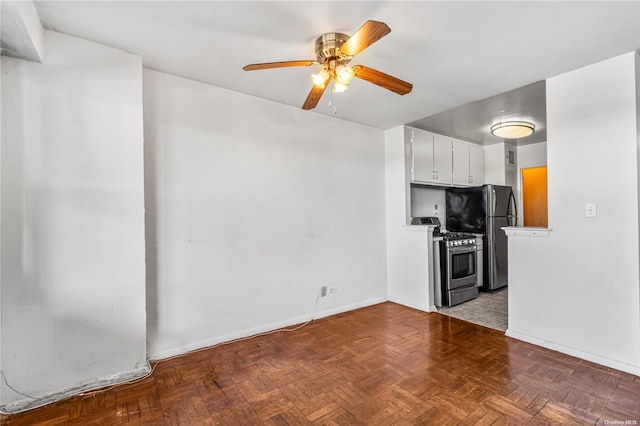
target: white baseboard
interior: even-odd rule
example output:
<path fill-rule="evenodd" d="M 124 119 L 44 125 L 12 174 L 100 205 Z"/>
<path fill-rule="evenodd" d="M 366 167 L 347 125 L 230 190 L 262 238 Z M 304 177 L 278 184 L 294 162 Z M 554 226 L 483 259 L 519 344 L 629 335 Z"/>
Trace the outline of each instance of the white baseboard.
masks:
<path fill-rule="evenodd" d="M 408 307 L 425 312 L 434 312 L 438 310 L 434 306 L 424 305 L 426 304 L 413 303 L 413 301 L 395 299 L 390 297 L 389 301 Z"/>
<path fill-rule="evenodd" d="M 241 330 L 223 335 L 167 350 L 150 353 L 148 355 L 149 360 L 159 360 L 179 355 L 185 354 L 192 351 L 209 347 L 234 340 L 272 331 L 298 324 L 304 323 L 310 320 L 310 316 L 306 315 L 263 325 L 249 329 Z M 361 308 L 381 303 L 386 302 L 387 298 L 375 298 L 356 303 L 320 311 L 315 313 L 313 319 L 317 319 Z"/>
<path fill-rule="evenodd" d="M 352 304 L 340 306 L 340 307 L 324 310 L 317 313 L 316 314 L 314 319 L 321 318 L 357 309 L 382 303 L 389 300 L 385 298 L 375 298 Z"/>
<path fill-rule="evenodd" d="M 640 377 L 640 366 L 636 366 L 611 359 L 560 344 L 548 341 L 515 331 L 511 329 L 507 329 L 506 336 L 549 349 L 602 365 L 611 368 L 632 374 Z"/>
<path fill-rule="evenodd" d="M 105 387 L 120 384 L 144 377 L 150 373 L 149 365 L 145 362 L 134 369 L 127 372 L 116 374 L 85 382 L 69 388 L 41 395 L 33 399 L 22 399 L 17 402 L 0 406 L 0 413 L 7 414 L 14 414 L 38 408 L 67 398 L 75 395 L 96 390 Z"/>

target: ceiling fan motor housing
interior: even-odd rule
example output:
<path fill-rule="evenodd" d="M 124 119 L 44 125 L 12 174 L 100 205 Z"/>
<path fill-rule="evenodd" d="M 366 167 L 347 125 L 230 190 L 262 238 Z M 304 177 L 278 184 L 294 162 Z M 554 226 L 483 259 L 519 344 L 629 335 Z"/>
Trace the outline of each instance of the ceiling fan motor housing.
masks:
<path fill-rule="evenodd" d="M 344 64 L 348 63 L 352 58 L 341 53 L 339 49 L 350 37 L 347 35 L 340 33 L 327 33 L 319 36 L 315 43 L 315 50 L 317 57 L 318 64 L 324 64 L 333 60 L 337 60 L 339 63 Z"/>

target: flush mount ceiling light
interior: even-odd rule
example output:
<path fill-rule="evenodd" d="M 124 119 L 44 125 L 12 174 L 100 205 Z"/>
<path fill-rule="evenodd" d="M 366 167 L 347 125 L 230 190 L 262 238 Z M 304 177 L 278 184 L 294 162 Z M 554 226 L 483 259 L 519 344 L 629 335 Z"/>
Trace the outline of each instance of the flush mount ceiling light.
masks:
<path fill-rule="evenodd" d="M 506 139 L 517 139 L 527 137 L 533 134 L 535 130 L 534 124 L 522 121 L 508 121 L 498 123 L 491 126 L 491 132 L 494 136 Z"/>

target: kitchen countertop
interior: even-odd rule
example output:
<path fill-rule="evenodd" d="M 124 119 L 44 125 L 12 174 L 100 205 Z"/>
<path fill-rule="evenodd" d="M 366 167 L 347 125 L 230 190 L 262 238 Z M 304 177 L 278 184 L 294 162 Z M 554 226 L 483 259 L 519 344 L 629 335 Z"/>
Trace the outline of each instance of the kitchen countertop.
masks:
<path fill-rule="evenodd" d="M 508 237 L 549 237 L 552 230 L 551 228 L 531 227 L 502 227 Z"/>

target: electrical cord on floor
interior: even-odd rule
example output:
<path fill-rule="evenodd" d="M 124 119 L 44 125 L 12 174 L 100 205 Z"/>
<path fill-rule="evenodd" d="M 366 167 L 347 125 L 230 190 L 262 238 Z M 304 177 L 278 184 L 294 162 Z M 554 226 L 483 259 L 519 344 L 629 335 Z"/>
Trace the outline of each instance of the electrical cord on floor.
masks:
<path fill-rule="evenodd" d="M 11 415 L 30 411 L 56 402 L 60 402 L 75 397 L 84 397 L 108 391 L 120 386 L 133 384 L 146 379 L 152 375 L 159 364 L 164 362 L 207 350 L 272 334 L 283 332 L 293 332 L 301 329 L 310 323 L 315 320 L 319 300 L 322 294 L 318 294 L 315 300 L 314 309 L 310 319 L 306 322 L 291 329 L 283 328 L 260 333 L 219 343 L 214 345 L 200 348 L 180 354 L 158 360 L 157 359 L 152 367 L 149 360 L 145 360 L 149 371 L 144 376 L 114 384 L 108 387 L 88 391 L 68 396 L 59 400 L 46 402 L 41 405 L 35 406 L 25 410 L 13 413 L 8 413 L 0 410 L 0 414 Z M 12 387 L 8 382 L 3 372 L 0 370 L 4 382 L 10 389 L 19 394 L 34 400 L 39 398 L 21 392 Z"/>
<path fill-rule="evenodd" d="M 0 375 L 1 375 L 3 380 L 7 387 L 8 387 L 16 393 L 29 398 L 34 399 L 38 399 L 35 397 L 19 391 L 12 387 L 7 380 L 7 379 L 3 371 L 1 369 L 0 371 Z"/>

